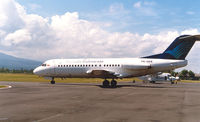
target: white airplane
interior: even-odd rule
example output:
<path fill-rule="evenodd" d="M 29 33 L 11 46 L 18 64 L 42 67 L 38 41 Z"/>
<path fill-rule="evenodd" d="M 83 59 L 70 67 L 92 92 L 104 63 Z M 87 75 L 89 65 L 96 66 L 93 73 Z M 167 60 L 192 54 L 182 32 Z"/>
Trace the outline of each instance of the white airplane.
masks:
<path fill-rule="evenodd" d="M 144 82 L 147 81 L 153 83 L 157 82 L 157 81 L 161 82 L 165 81 L 169 81 L 174 82 L 175 80 L 179 80 L 179 77 L 175 77 L 170 74 L 171 73 L 166 73 L 158 72 L 157 74 L 149 75 L 147 75 L 139 77 L 139 79 L 143 80 Z"/>
<path fill-rule="evenodd" d="M 155 74 L 161 72 L 167 71 L 186 66 L 188 61 L 185 58 L 196 41 L 200 40 L 200 35 L 184 35 L 175 39 L 173 42 L 163 53 L 144 57 L 138 58 L 105 58 L 100 59 L 96 58 L 82 59 L 54 59 L 45 61 L 42 65 L 34 69 L 33 73 L 40 76 L 50 78 L 51 80 L 51 84 L 55 84 L 54 78 L 101 78 L 105 79 L 103 82 L 103 87 L 116 87 L 117 83 L 115 79 L 122 78 L 126 78 L 143 76 L 151 74 Z M 106 79 L 112 79 L 110 82 Z"/>

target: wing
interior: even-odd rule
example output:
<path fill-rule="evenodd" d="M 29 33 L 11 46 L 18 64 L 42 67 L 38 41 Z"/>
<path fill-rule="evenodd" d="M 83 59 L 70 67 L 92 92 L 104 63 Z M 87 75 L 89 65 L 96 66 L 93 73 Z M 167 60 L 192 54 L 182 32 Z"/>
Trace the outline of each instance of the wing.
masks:
<path fill-rule="evenodd" d="M 102 70 L 87 70 L 89 71 L 85 72 L 93 77 L 107 78 L 118 78 L 122 77 L 122 75 L 118 73 L 112 71 Z"/>

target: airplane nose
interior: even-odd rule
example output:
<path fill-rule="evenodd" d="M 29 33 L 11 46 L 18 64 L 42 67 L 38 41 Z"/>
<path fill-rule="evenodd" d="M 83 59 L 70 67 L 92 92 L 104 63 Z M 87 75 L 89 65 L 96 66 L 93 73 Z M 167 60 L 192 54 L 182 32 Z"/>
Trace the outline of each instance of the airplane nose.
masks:
<path fill-rule="evenodd" d="M 38 67 L 34 69 L 33 72 L 34 74 L 38 75 L 39 73 L 38 74 L 39 70 Z"/>

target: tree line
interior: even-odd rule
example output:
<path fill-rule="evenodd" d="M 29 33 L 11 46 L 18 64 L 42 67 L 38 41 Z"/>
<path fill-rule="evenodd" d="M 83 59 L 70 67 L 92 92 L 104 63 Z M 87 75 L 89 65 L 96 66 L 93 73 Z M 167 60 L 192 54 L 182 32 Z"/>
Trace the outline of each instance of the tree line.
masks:
<path fill-rule="evenodd" d="M 2 67 L 1 69 L 0 67 L 0 73 L 25 73 L 32 74 L 33 73 L 33 69 L 29 70 L 21 68 L 22 69 L 10 69 Z"/>
<path fill-rule="evenodd" d="M 176 76 L 174 77 L 178 76 L 180 76 L 178 77 L 182 80 L 199 80 L 199 77 L 196 77 L 194 72 L 193 71 L 184 69 L 185 70 L 183 70 L 180 72 L 176 72 L 172 71 L 170 72 L 172 76 Z"/>

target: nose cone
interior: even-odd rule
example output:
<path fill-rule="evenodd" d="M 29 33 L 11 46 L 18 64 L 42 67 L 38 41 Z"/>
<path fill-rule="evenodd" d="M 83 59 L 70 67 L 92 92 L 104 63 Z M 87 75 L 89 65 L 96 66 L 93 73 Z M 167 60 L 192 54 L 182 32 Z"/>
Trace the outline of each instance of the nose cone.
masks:
<path fill-rule="evenodd" d="M 38 67 L 34 69 L 33 72 L 34 74 L 39 75 L 39 68 Z"/>
<path fill-rule="evenodd" d="M 37 75 L 38 70 L 37 72 L 37 70 L 39 69 L 35 68 L 33 71 L 33 73 Z"/>

